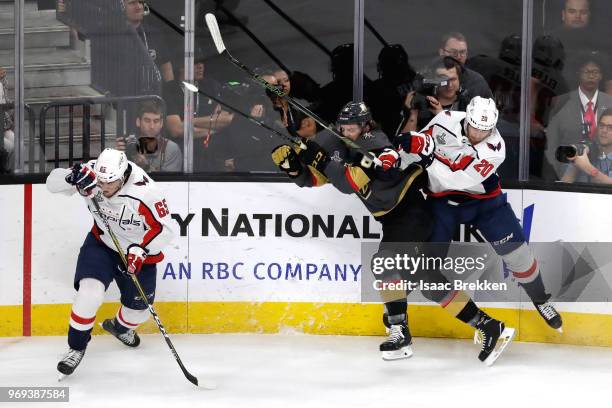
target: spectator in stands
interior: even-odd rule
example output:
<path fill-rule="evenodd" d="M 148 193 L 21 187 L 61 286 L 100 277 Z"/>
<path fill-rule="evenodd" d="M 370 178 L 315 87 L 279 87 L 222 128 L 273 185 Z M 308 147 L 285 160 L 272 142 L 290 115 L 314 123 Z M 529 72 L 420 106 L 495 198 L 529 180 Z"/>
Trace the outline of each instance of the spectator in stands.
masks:
<path fill-rule="evenodd" d="M 561 15 L 563 27 L 569 29 L 577 29 L 589 27 L 591 13 L 590 10 L 590 0 L 566 0 Z"/>
<path fill-rule="evenodd" d="M 269 153 L 279 142 L 278 137 L 265 129 L 254 124 L 240 115 L 234 115 L 231 125 L 226 128 L 221 136 L 222 144 L 217 146 L 223 151 L 224 157 L 223 169 L 227 171 L 244 172 L 274 172 L 278 169 L 270 161 L 265 159 Z M 266 98 L 260 87 L 250 83 L 241 83 L 237 81 L 231 81 L 221 86 L 221 100 L 228 105 L 228 109 L 234 108 L 250 115 L 258 121 L 271 125 L 275 123 L 279 127 L 285 127 L 270 99 Z M 277 80 L 270 71 L 268 74 L 259 74 L 265 81 L 277 86 Z M 286 83 L 287 90 L 290 85 Z"/>
<path fill-rule="evenodd" d="M 171 59 L 170 50 L 166 43 L 163 33 L 146 22 L 145 17 L 148 11 L 145 12 L 145 2 L 142 0 L 124 0 L 125 10 L 125 15 L 129 24 L 134 28 L 139 38 L 158 68 L 164 81 L 167 82 L 174 79 L 173 69 Z"/>
<path fill-rule="evenodd" d="M 541 178 L 547 174 L 550 174 L 552 170 L 545 159 L 545 153 L 547 141 L 546 128 L 550 121 L 555 102 L 559 96 L 567 93 L 570 89 L 563 73 L 566 58 L 562 43 L 555 37 L 548 35 L 542 35 L 535 39 L 532 51 L 533 64 L 532 69 L 531 98 L 532 97 L 530 127 L 530 174 Z"/>
<path fill-rule="evenodd" d="M 0 120 L 1 131 L 3 139 L 0 144 L 0 173 L 9 172 L 13 167 L 12 160 L 14 148 L 14 141 L 15 137 L 14 132 L 14 126 L 13 109 L 3 109 L 2 112 L 4 113 Z M 0 68 L 0 105 L 8 104 L 12 102 L 8 97 L 8 83 L 5 69 Z"/>
<path fill-rule="evenodd" d="M 148 172 L 178 172 L 182 171 L 182 153 L 178 145 L 174 142 L 162 136 L 164 121 L 162 108 L 158 102 L 154 101 L 147 101 L 140 105 L 139 112 L 136 122 L 137 134 L 124 137 L 118 137 L 116 143 L 116 149 L 125 151 L 128 158 Z"/>
<path fill-rule="evenodd" d="M 612 48 L 609 38 L 609 22 L 607 21 L 598 27 L 592 23 L 592 5 L 590 0 L 565 0 L 560 14 L 561 18 L 560 25 L 557 29 L 553 30 L 552 34 L 562 42 L 566 53 L 570 58 L 575 58 L 582 53 L 595 51 L 610 55 Z M 606 90 L 610 94 L 612 94 L 612 79 L 610 73 L 610 67 L 605 66 L 603 78 Z"/>
<path fill-rule="evenodd" d="M 570 183 L 577 182 L 585 182 L 605 184 L 612 184 L 612 107 L 602 111 L 598 121 L 597 132 L 597 136 L 593 143 L 589 145 L 584 145 L 583 154 L 567 158 L 573 165 L 570 166 L 562 177 L 561 181 Z"/>
<path fill-rule="evenodd" d="M 575 57 L 575 52 L 591 51 L 598 48 L 597 39 L 593 37 L 591 26 L 591 19 L 590 0 L 565 0 L 560 16 L 560 26 L 553 30 L 552 35 L 560 40 L 563 44 L 565 51 L 570 57 Z"/>
<path fill-rule="evenodd" d="M 217 103 L 201 94 L 194 94 L 194 138 L 199 139 L 205 139 L 204 145 L 208 143 L 208 139 L 213 135 L 229 125 L 233 118 L 233 114 L 224 110 Z M 183 138 L 183 132 L 184 95 L 182 82 L 184 79 L 184 69 L 181 67 L 177 69 L 177 80 L 167 83 L 164 87 L 164 98 L 167 104 L 167 127 L 171 136 L 175 138 Z M 195 85 L 203 92 L 218 98 L 221 96 L 221 85 L 212 79 L 205 77 L 205 64 L 203 58 L 198 58 L 194 64 L 194 77 Z"/>
<path fill-rule="evenodd" d="M 371 108 L 373 119 L 380 125 L 381 129 L 387 136 L 390 140 L 394 138 L 403 120 L 402 113 L 405 99 L 408 93 L 412 90 L 413 82 L 416 76 L 416 72 L 409 62 L 408 55 L 403 46 L 399 44 L 391 44 L 382 48 L 378 56 L 377 69 L 380 77 L 372 83 L 370 97 L 368 103 Z"/>
<path fill-rule="evenodd" d="M 331 61 L 331 66 L 332 80 L 321 88 L 319 96 L 319 101 L 313 105 L 313 109 L 326 123 L 333 123 L 336 119 L 338 114 L 344 105 L 353 100 L 353 65 L 354 45 L 350 43 L 339 45 L 332 50 Z M 364 101 L 368 101 L 371 81 L 364 76 L 363 85 L 363 97 Z"/>
<path fill-rule="evenodd" d="M 438 51 L 439 56 L 447 56 L 455 58 L 461 65 L 461 86 L 469 92 L 472 97 L 476 96 L 480 96 L 484 98 L 492 98 L 492 92 L 487 83 L 481 74 L 465 66 L 468 56 L 468 45 L 467 40 L 463 34 L 458 32 L 452 32 L 445 34 L 442 38 L 440 47 Z"/>
<path fill-rule="evenodd" d="M 289 105 L 286 99 L 284 99 L 268 91 L 267 94 L 271 101 L 273 109 L 279 113 L 282 126 L 286 128 L 289 133 L 296 136 L 308 138 L 312 137 L 316 134 L 317 130 L 315 121 L 310 117 L 306 115 Z M 264 76 L 266 81 L 282 90 L 285 94 L 292 95 L 292 91 L 291 82 L 287 73 L 283 70 L 277 70 L 272 73 Z"/>
<path fill-rule="evenodd" d="M 232 123 L 235 115 L 225 110 L 216 102 L 205 95 L 210 95 L 218 99 L 223 100 L 221 96 L 221 85 L 205 75 L 205 66 L 204 59 L 200 57 L 194 61 L 194 77 L 195 85 L 203 92 L 193 94 L 193 102 L 194 116 L 193 120 L 194 154 L 194 170 L 199 171 L 219 171 L 229 169 L 226 162 L 229 158 L 227 150 L 229 149 L 223 140 L 224 132 Z M 164 96 L 167 106 L 166 126 L 171 137 L 178 139 L 183 139 L 184 117 L 184 91 L 182 83 L 184 79 L 184 69 L 181 67 L 176 70 L 176 80 L 164 84 Z"/>
<path fill-rule="evenodd" d="M 582 140 L 590 141 L 594 139 L 597 129 L 597 119 L 605 109 L 612 106 L 612 97 L 599 91 L 602 80 L 604 64 L 600 55 L 596 53 L 588 53 L 580 56 L 576 72 L 578 79 L 578 89 L 561 96 L 557 104 L 560 108 L 553 116 L 546 130 L 547 140 L 547 145 L 545 153 L 547 159 L 554 169 L 556 174 L 545 175 L 549 178 L 558 179 L 565 171 L 565 167 L 556 162 L 555 151 L 559 145 L 567 145 L 576 143 Z"/>

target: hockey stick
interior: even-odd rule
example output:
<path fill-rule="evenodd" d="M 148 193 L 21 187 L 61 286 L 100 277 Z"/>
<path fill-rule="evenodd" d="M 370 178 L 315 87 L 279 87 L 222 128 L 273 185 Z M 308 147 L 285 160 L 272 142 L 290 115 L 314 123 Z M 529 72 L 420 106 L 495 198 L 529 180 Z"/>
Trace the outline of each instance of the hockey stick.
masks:
<path fill-rule="evenodd" d="M 209 13 L 205 15 L 206 22 L 218 52 L 236 66 L 246 73 L 256 82 L 276 95 L 286 100 L 292 106 L 313 119 L 320 125 L 342 141 L 348 146 L 359 151 L 363 154 L 362 165 L 368 168 L 373 162 L 379 167 L 383 163 L 370 152 L 351 140 L 343 136 L 316 114 L 276 87 L 270 84 L 264 79 L 231 55 L 227 50 L 222 39 L 216 18 L 213 14 Z"/>
<path fill-rule="evenodd" d="M 253 117 L 209 94 L 201 90 L 196 86 L 190 83 L 183 81 L 185 88 L 191 92 L 198 93 L 203 95 L 234 112 L 253 123 L 273 133 L 283 139 L 284 139 L 305 150 L 307 149 L 306 145 L 303 142 L 300 137 L 295 136 L 282 133 L 263 122 L 258 120 Z"/>
<path fill-rule="evenodd" d="M 387 47 L 389 44 L 382 36 L 373 26 L 368 20 L 369 19 L 364 19 L 365 26 L 369 29 L 376 38 L 381 42 L 384 47 Z"/>
<path fill-rule="evenodd" d="M 183 364 L 166 331 L 152 305 L 148 301 L 147 297 L 135 274 L 128 273 L 137 289 L 142 299 L 155 321 L 168 346 L 186 378 L 194 385 L 207 389 L 214 389 L 217 387 L 213 384 L 205 383 L 200 384 L 197 378 L 190 373 L 188 371 Z M 127 271 L 127 261 L 125 253 L 124 253 L 116 236 L 110 227 L 109 223 L 102 213 L 99 205 L 94 196 L 90 201 L 91 201 L 100 218 L 101 218 L 110 237 Z"/>
<path fill-rule="evenodd" d="M 282 63 L 278 57 L 272 53 L 260 39 L 250 30 L 229 10 L 223 6 L 221 2 L 217 1 L 217 9 L 221 11 L 253 41 L 260 49 L 280 67 L 286 72 L 289 73 L 291 72 L 286 65 Z"/>

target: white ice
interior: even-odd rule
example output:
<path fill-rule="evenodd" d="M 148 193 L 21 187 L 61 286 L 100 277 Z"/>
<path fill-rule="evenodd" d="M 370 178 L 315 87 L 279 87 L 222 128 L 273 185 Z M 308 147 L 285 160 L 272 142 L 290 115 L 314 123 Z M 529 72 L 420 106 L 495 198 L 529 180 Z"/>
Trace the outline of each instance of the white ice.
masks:
<path fill-rule="evenodd" d="M 144 335 L 139 349 L 127 348 L 110 336 L 94 336 L 82 362 L 74 374 L 57 383 L 55 365 L 67 347 L 65 337 L 0 338 L 0 386 L 69 386 L 70 404 L 42 404 L 48 406 L 101 407 L 230 407 L 234 408 L 311 407 L 415 407 L 514 407 L 583 407 L 609 403 L 612 374 L 612 349 L 604 348 L 513 342 L 492 368 L 486 367 L 476 359 L 478 347 L 467 340 L 414 338 L 414 357 L 406 360 L 385 362 L 380 359 L 378 348 L 380 337 L 319 336 L 303 335 L 171 335 L 177 350 L 189 370 L 202 380 L 214 380 L 219 387 L 213 391 L 197 389 L 186 381 L 160 335 Z M 18 403 L 17 407 L 42 405 Z"/>

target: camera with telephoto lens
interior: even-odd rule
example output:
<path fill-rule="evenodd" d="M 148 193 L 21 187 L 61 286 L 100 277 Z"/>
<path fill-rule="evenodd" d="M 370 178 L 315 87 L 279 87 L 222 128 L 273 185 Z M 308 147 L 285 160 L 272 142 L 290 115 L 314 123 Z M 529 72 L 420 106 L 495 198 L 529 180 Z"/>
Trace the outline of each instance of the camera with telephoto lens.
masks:
<path fill-rule="evenodd" d="M 561 145 L 557 148 L 556 153 L 556 158 L 559 162 L 564 163 L 569 163 L 571 158 L 583 155 L 586 147 L 590 148 L 591 142 L 583 140 L 575 144 L 569 145 Z"/>
<path fill-rule="evenodd" d="M 431 96 L 435 97 L 439 87 L 448 85 L 449 79 L 447 76 L 441 75 L 440 76 L 426 77 L 418 76 L 413 83 L 413 88 L 415 92 L 412 102 L 412 109 L 415 109 L 419 111 L 427 110 L 429 107 L 429 103 L 426 97 Z"/>
<path fill-rule="evenodd" d="M 592 142 L 588 138 L 590 131 L 590 123 L 583 123 L 582 126 L 582 140 L 581 140 L 575 144 L 567 145 L 560 145 L 557 149 L 555 153 L 556 158 L 559 162 L 564 163 L 569 163 L 571 158 L 582 155 L 585 151 L 585 147 L 591 148 Z"/>

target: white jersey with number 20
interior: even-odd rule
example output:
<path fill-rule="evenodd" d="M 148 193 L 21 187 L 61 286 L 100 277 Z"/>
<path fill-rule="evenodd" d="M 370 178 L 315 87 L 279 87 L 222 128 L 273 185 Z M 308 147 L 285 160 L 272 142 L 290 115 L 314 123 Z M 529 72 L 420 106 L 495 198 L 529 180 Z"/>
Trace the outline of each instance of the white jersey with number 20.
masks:
<path fill-rule="evenodd" d="M 431 135 L 436 143 L 435 160 L 427 169 L 429 178 L 429 193 L 433 196 L 441 196 L 455 194 L 470 196 L 474 198 L 484 198 L 499 194 L 500 189 L 499 180 L 496 171 L 505 159 L 505 143 L 495 127 L 491 134 L 475 146 L 471 145 L 467 137 L 463 133 L 463 123 L 466 113 L 455 111 L 445 111 L 436 115 L 421 132 Z"/>

